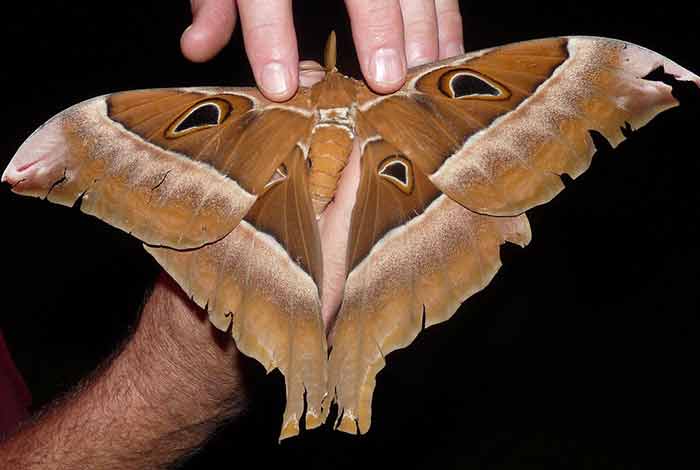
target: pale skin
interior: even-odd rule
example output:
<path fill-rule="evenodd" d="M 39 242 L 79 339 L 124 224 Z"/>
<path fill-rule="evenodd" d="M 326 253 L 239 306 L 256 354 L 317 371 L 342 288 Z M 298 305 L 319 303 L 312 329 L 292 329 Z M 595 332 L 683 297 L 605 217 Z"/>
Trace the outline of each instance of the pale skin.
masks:
<path fill-rule="evenodd" d="M 238 352 L 229 334 L 218 331 L 206 320 L 206 313 L 189 300 L 169 277 L 163 273 L 157 280 L 131 337 L 111 359 L 66 396 L 58 400 L 20 427 L 18 431 L 0 444 L 0 461 L 6 470 L 81 468 L 120 469 L 165 468 L 195 452 L 221 423 L 236 419 L 251 398 L 246 371 L 252 362 Z M 362 71 L 368 84 L 377 92 L 391 92 L 402 86 L 407 68 L 462 53 L 462 26 L 457 0 L 346 0 Z M 307 71 L 300 74 L 290 0 L 192 0 L 193 24 L 181 37 L 182 54 L 194 61 L 205 61 L 217 54 L 228 42 L 239 14 L 247 52 L 258 84 L 270 100 L 281 101 L 293 95 L 298 85 L 310 86 L 323 76 L 317 72 Z M 333 246 L 344 246 L 354 197 L 343 197 L 343 207 L 331 203 L 323 214 L 320 224 L 324 257 L 333 252 Z M 339 305 L 344 277 L 344 256 L 338 256 L 338 262 L 328 263 L 333 269 L 324 274 L 323 321 L 329 326 L 335 312 L 329 305 Z M 355 149 L 337 190 L 354 194 L 359 168 L 359 155 Z M 271 62 L 274 73 L 282 72 L 282 87 L 266 85 Z"/>

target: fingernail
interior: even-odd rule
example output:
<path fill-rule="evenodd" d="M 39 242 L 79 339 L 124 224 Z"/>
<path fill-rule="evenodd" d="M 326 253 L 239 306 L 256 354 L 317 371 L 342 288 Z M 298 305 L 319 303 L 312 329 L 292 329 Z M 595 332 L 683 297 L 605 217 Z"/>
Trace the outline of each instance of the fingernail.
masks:
<path fill-rule="evenodd" d="M 451 57 L 464 54 L 465 53 L 463 43 L 453 42 L 447 44 L 445 48 L 445 57 Z"/>
<path fill-rule="evenodd" d="M 286 68 L 284 65 L 278 62 L 270 62 L 263 67 L 261 85 L 262 87 L 267 93 L 275 95 L 281 95 L 287 92 L 290 82 Z"/>
<path fill-rule="evenodd" d="M 427 56 L 423 43 L 415 42 L 406 44 L 406 51 L 408 66 L 411 67 L 422 65 L 431 61 Z"/>
<path fill-rule="evenodd" d="M 376 51 L 372 59 L 370 70 L 376 82 L 388 85 L 393 85 L 402 80 L 405 72 L 405 66 L 399 53 L 396 49 L 387 48 L 383 48 Z"/>
<path fill-rule="evenodd" d="M 181 39 L 184 39 L 192 29 L 193 25 L 191 23 L 183 32 L 181 35 Z"/>

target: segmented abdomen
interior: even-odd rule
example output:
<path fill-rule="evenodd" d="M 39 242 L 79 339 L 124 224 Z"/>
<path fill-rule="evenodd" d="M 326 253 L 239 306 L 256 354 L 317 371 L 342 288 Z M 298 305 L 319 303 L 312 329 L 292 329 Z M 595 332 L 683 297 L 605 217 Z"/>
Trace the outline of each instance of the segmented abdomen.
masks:
<path fill-rule="evenodd" d="M 314 210 L 317 215 L 321 213 L 332 199 L 336 189 L 341 172 L 345 167 L 352 149 L 353 134 L 345 125 L 324 124 L 316 127 L 313 133 L 309 150 L 309 157 L 311 161 L 311 171 L 309 181 L 309 188 Z"/>

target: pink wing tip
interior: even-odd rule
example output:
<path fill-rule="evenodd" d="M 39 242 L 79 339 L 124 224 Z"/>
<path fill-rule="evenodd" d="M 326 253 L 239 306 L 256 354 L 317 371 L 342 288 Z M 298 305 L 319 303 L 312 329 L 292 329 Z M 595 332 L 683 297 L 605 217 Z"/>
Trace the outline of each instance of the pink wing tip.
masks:
<path fill-rule="evenodd" d="M 0 178 L 0 182 L 10 184 L 16 192 L 23 192 L 28 190 L 49 189 L 54 182 L 63 176 L 66 167 L 67 145 L 58 124 L 55 120 L 39 129 L 23 143 L 11 160 Z"/>
<path fill-rule="evenodd" d="M 27 163 L 21 162 L 21 157 L 17 158 L 18 154 L 13 158 L 4 171 L 0 180 L 3 183 L 7 183 L 11 186 L 15 186 L 21 181 L 26 179 L 32 174 L 31 170 L 41 159 L 37 159 Z"/>
<path fill-rule="evenodd" d="M 669 60 L 666 60 L 663 65 L 665 73 L 669 74 L 673 76 L 677 79 L 681 81 L 689 81 L 700 87 L 700 77 L 688 70 Z"/>
<path fill-rule="evenodd" d="M 663 68 L 664 73 L 668 74 L 680 81 L 690 81 L 700 87 L 700 77 L 671 60 L 656 52 L 640 46 L 635 46 L 628 43 L 626 49 L 622 53 L 623 60 L 626 60 L 630 68 L 634 70 L 642 76 L 647 74 L 659 67 Z"/>

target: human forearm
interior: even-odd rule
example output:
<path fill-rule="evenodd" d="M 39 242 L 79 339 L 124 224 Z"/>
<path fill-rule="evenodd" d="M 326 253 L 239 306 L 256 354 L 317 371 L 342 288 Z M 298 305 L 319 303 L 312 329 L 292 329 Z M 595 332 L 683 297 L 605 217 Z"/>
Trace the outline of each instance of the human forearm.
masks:
<path fill-rule="evenodd" d="M 244 408 L 246 394 L 239 367 L 242 359 L 230 339 L 223 336 L 217 338 L 200 310 L 191 304 L 170 280 L 164 277 L 157 282 L 133 336 L 112 361 L 78 387 L 73 393 L 56 403 L 0 446 L 0 461 L 4 469 L 59 468 L 98 468 L 103 469 L 160 468 L 181 458 L 196 449 L 222 421 L 237 415 Z"/>

